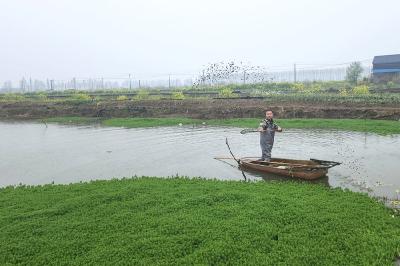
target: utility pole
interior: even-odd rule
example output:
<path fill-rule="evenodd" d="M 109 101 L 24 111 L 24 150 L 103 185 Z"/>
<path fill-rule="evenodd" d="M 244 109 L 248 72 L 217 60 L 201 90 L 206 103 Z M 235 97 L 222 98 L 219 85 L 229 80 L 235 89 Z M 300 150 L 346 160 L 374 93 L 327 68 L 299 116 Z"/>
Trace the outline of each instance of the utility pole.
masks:
<path fill-rule="evenodd" d="M 298 82 L 297 81 L 297 75 L 296 62 L 294 65 L 294 83 Z"/>
<path fill-rule="evenodd" d="M 54 80 L 50 80 L 50 90 L 53 90 L 53 86 Z"/>
<path fill-rule="evenodd" d="M 30 88 L 31 93 L 33 91 L 32 84 L 32 79 L 30 76 L 30 87 L 29 85 Z"/>
<path fill-rule="evenodd" d="M 73 81 L 73 87 L 75 91 L 76 89 L 76 79 L 74 76 Z"/>
<path fill-rule="evenodd" d="M 138 82 L 139 90 L 141 87 L 141 81 L 139 79 Z"/>
<path fill-rule="evenodd" d="M 170 78 L 170 74 L 169 77 L 168 82 L 168 86 L 169 90 L 171 86 L 170 80 L 171 82 Z"/>
<path fill-rule="evenodd" d="M 129 89 L 131 89 L 132 88 L 131 83 L 131 74 L 129 74 Z"/>

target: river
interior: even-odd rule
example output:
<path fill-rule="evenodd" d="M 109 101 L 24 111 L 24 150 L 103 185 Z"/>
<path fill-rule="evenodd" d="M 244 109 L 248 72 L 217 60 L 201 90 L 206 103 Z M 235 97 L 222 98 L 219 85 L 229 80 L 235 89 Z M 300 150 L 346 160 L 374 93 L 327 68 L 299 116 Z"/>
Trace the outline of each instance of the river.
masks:
<path fill-rule="evenodd" d="M 226 160 L 226 164 L 213 157 L 229 155 L 225 142 L 225 137 L 229 139 L 232 150 L 237 157 L 256 156 L 260 154 L 258 133 L 240 134 L 240 128 L 224 127 L 195 127 L 185 126 L 129 129 L 97 126 L 69 126 L 54 124 L 45 125 L 40 123 L 26 122 L 0 122 L 0 186 L 24 184 L 29 185 L 38 185 L 51 183 L 64 184 L 97 179 L 105 179 L 138 176 L 154 176 L 169 177 L 178 175 L 183 176 L 213 178 L 228 180 L 243 180 L 243 176 L 233 160 Z M 300 159 L 313 158 L 343 162 L 342 164 L 330 169 L 327 177 L 317 181 L 335 187 L 349 188 L 354 191 L 362 191 L 377 196 L 395 199 L 399 197 L 400 181 L 400 135 L 382 136 L 375 134 L 331 130 L 289 129 L 276 134 L 273 157 Z M 246 172 L 247 178 L 251 180 L 265 180 L 286 179 L 279 177 Z"/>

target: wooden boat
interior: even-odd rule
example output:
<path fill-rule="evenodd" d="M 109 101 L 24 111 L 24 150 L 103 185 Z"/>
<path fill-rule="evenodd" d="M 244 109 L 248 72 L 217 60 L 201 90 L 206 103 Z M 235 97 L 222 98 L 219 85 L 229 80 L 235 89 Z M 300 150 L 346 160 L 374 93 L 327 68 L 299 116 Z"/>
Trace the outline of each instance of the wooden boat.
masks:
<path fill-rule="evenodd" d="M 312 180 L 317 179 L 323 177 L 328 173 L 328 169 L 335 166 L 341 163 L 330 161 L 326 161 L 314 159 L 306 160 L 299 160 L 276 158 L 272 158 L 270 162 L 263 161 L 259 161 L 254 157 L 244 157 L 237 161 L 242 169 L 246 169 L 283 176 L 308 180 Z"/>

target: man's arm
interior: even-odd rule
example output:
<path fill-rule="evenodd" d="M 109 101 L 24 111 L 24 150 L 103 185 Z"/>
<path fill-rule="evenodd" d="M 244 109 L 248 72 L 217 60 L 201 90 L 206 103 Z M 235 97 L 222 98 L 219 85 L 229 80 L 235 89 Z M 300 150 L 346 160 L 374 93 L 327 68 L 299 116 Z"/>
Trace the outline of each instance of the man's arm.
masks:
<path fill-rule="evenodd" d="M 258 132 L 262 132 L 266 131 L 266 129 L 265 131 L 263 127 L 260 123 L 260 125 L 257 129 Z"/>
<path fill-rule="evenodd" d="M 274 124 L 274 127 L 275 131 L 280 132 L 282 132 L 282 128 L 277 125 L 278 124 Z"/>
<path fill-rule="evenodd" d="M 262 121 L 259 125 L 259 128 L 258 126 L 257 131 L 261 132 L 265 132 L 266 130 L 264 128 L 263 123 Z"/>

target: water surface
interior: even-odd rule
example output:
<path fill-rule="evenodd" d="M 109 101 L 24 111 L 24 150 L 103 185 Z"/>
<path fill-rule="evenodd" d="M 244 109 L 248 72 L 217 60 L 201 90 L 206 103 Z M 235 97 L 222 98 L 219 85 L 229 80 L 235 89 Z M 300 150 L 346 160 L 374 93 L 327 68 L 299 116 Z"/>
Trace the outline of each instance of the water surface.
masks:
<path fill-rule="evenodd" d="M 138 176 L 197 176 L 230 180 L 243 180 L 242 173 L 235 166 L 234 161 L 228 160 L 224 163 L 214 159 L 215 156 L 229 156 L 224 137 L 228 137 L 233 152 L 238 157 L 260 155 L 259 138 L 257 133 L 241 135 L 239 128 L 217 127 L 167 127 L 130 129 L 95 126 L 68 126 L 53 124 L 46 126 L 38 123 L 0 122 L 0 186 L 15 185 L 20 183 L 34 185 L 51 183 L 64 184 L 95 179 L 105 179 Z M 289 129 L 276 135 L 273 156 L 286 158 L 301 159 L 315 158 L 342 162 L 343 164 L 329 170 L 328 177 L 318 181 L 334 187 L 345 187 L 357 191 L 365 191 L 378 196 L 386 196 L 393 199 L 397 197 L 396 190 L 400 188 L 399 164 L 400 160 L 400 136 L 381 136 L 374 134 L 331 130 Z M 279 177 L 247 172 L 246 176 L 250 179 L 279 179 Z"/>

